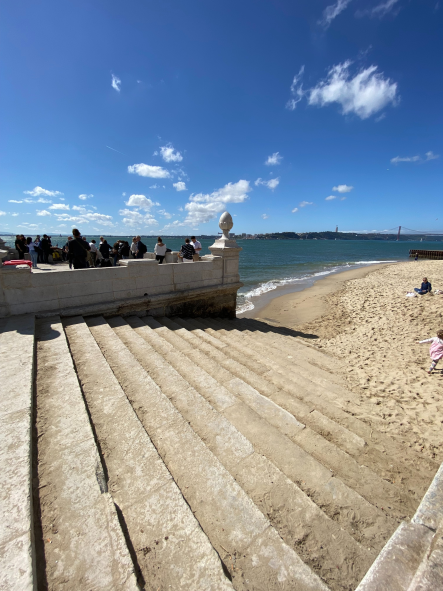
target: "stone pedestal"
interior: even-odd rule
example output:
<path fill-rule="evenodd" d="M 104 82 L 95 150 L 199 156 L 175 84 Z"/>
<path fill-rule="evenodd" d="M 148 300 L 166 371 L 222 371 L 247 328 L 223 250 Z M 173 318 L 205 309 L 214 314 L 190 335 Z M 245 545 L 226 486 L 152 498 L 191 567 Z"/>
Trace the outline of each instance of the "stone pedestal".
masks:
<path fill-rule="evenodd" d="M 229 237 L 229 232 L 233 226 L 233 221 L 231 216 L 228 212 L 224 212 L 220 218 L 219 225 L 223 233 L 221 237 L 217 239 L 209 249 L 213 256 L 220 256 L 223 260 L 223 284 L 236 284 L 240 283 L 239 268 L 239 254 L 242 248 L 238 246 L 237 242 Z"/>

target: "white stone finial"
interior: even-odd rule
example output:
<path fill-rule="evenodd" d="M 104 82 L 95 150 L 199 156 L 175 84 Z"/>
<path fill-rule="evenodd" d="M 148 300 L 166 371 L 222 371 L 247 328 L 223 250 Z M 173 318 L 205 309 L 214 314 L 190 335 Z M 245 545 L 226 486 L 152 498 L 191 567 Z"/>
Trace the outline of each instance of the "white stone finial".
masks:
<path fill-rule="evenodd" d="M 219 222 L 219 226 L 223 233 L 224 238 L 229 241 L 229 232 L 232 228 L 234 224 L 233 223 L 232 217 L 230 213 L 226 211 L 221 216 Z"/>

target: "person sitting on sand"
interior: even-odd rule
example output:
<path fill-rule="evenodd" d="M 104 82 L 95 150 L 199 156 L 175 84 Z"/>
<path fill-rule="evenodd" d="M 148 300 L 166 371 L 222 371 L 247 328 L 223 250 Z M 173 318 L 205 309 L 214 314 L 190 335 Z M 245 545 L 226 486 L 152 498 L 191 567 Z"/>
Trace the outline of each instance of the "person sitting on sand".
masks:
<path fill-rule="evenodd" d="M 430 282 L 428 281 L 427 277 L 424 277 L 420 288 L 414 288 L 414 291 L 421 295 L 423 295 L 431 292 L 432 290 L 432 286 Z"/>
<path fill-rule="evenodd" d="M 431 342 L 432 343 L 430 349 L 431 365 L 428 371 L 430 375 L 436 366 L 438 362 L 443 356 L 443 330 L 439 330 L 436 337 L 429 338 L 418 342 L 419 344 Z"/>

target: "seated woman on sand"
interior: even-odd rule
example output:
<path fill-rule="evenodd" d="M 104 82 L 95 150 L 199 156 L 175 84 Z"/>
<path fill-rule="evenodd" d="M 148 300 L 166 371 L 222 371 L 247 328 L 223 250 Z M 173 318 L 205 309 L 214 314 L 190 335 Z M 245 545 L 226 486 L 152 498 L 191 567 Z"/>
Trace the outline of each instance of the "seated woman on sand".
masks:
<path fill-rule="evenodd" d="M 421 295 L 423 295 L 431 292 L 432 290 L 432 286 L 430 282 L 428 281 L 427 277 L 424 277 L 420 288 L 414 288 L 414 291 Z"/>

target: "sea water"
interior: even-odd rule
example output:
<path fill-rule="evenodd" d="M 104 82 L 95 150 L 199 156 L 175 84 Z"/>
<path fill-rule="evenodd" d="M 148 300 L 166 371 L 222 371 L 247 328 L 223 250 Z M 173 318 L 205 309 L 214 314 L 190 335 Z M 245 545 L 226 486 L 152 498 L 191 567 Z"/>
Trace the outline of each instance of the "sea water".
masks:
<path fill-rule="evenodd" d="M 240 279 L 244 285 L 238 292 L 237 313 L 241 313 L 253 309 L 260 295 L 275 290 L 280 287 L 293 285 L 296 291 L 298 285 L 305 287 L 318 279 L 330 274 L 358 267 L 380 263 L 403 261 L 408 259 L 410 249 L 441 249 L 442 245 L 435 242 L 351 240 L 237 240 L 238 244 L 242 249 L 240 256 Z M 173 250 L 179 250 L 184 241 L 184 237 L 164 238 L 167 247 Z M 143 237 L 142 239 L 151 253 L 154 248 L 157 237 Z M 201 254 L 210 254 L 208 247 L 213 244 L 214 239 L 200 239 L 203 249 Z M 131 244 L 133 236 L 106 237 L 111 246 L 117 239 L 127 240 Z M 62 246 L 66 243 L 66 238 L 52 236 L 52 244 Z M 13 246 L 14 237 L 2 236 L 8 246 Z M 88 241 L 95 239 L 99 244 L 99 236 L 87 235 Z"/>

